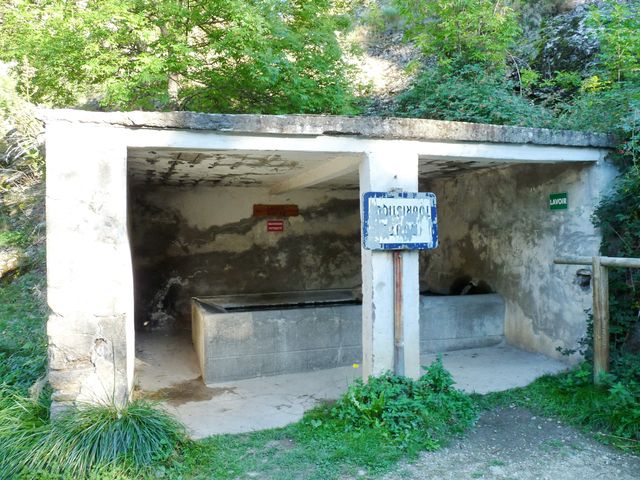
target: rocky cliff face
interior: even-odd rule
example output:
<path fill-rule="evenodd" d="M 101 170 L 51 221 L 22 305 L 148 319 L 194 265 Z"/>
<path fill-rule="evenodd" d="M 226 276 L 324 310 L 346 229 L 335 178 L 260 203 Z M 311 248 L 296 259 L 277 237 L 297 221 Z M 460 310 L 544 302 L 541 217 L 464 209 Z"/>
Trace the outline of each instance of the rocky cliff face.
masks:
<path fill-rule="evenodd" d="M 565 72 L 574 71 L 588 73 L 595 65 L 599 48 L 596 29 L 588 23 L 590 9 L 602 7 L 602 2 L 583 2 L 567 12 L 559 14 L 541 23 L 539 37 L 537 41 L 538 49 L 532 60 L 532 66 L 545 78 L 552 78 L 556 72 Z"/>

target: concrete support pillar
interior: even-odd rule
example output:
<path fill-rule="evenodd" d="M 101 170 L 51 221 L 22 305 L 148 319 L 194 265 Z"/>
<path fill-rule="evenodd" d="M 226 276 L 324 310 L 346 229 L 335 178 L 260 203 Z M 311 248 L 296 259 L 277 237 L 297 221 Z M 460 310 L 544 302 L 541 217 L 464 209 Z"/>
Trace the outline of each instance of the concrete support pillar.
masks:
<path fill-rule="evenodd" d="M 60 408 L 75 402 L 111 402 L 122 404 L 128 399 L 133 383 L 134 349 L 132 273 L 127 224 L 127 152 L 123 129 L 61 123 L 48 123 L 46 132 L 47 184 L 46 196 L 48 301 L 51 312 L 47 326 L 49 341 L 49 380 L 53 388 L 52 414 L 56 415 Z"/>
<path fill-rule="evenodd" d="M 379 375 L 394 368 L 394 290 L 393 263 L 391 251 L 373 251 L 362 248 L 362 252 L 363 336 L 363 356 L 362 373 L 365 380 L 371 375 Z M 360 166 L 360 185 L 361 221 L 363 213 L 362 195 L 368 191 L 391 191 L 395 189 L 415 193 L 418 189 L 418 154 L 412 151 L 406 152 L 395 150 L 367 152 Z M 404 326 L 404 363 L 406 376 L 416 378 L 420 376 L 419 323 L 419 268 L 418 251 L 404 251 L 402 272 L 403 294 L 402 314 Z"/>

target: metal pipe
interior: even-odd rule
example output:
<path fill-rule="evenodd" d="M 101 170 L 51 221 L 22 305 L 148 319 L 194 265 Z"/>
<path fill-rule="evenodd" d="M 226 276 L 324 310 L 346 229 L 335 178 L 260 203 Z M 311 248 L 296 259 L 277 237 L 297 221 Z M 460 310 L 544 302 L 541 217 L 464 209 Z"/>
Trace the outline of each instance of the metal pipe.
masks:
<path fill-rule="evenodd" d="M 400 376 L 404 376 L 405 367 L 404 362 L 404 340 L 402 310 L 402 250 L 393 250 L 394 294 L 394 373 Z"/>

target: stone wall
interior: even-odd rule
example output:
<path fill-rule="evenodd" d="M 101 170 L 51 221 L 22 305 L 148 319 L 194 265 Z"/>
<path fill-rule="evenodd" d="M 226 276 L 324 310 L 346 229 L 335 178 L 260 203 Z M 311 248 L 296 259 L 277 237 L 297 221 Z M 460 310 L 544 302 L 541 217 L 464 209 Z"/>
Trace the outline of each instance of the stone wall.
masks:
<path fill-rule="evenodd" d="M 598 252 L 600 235 L 591 222 L 591 216 L 603 193 L 615 175 L 615 168 L 605 163 L 594 166 L 527 165 L 513 166 L 433 181 L 422 186 L 424 190 L 432 191 L 437 194 L 440 238 L 440 248 L 421 254 L 421 289 L 442 293 L 455 293 L 471 281 L 475 289 L 496 291 L 504 297 L 506 305 L 505 333 L 508 342 L 522 348 L 560 358 L 555 347 L 574 348 L 586 330 L 586 311 L 591 305 L 591 292 L 589 286 L 582 286 L 576 272 L 583 267 L 553 265 L 553 258 L 559 255 L 592 255 Z M 548 206 L 549 193 L 568 192 L 569 206 L 567 210 L 550 210 Z"/>
<path fill-rule="evenodd" d="M 267 188 L 225 187 L 179 187 L 136 185 L 130 188 L 130 224 L 134 269 L 137 326 L 189 328 L 190 297 L 245 293 L 258 293 L 332 288 L 352 288 L 360 284 L 361 273 L 360 258 L 359 207 L 357 191 L 328 191 L 309 189 L 276 196 L 269 195 Z M 267 232 L 266 220 L 280 217 L 253 217 L 253 204 L 297 204 L 301 215 L 284 218 L 284 232 Z"/>

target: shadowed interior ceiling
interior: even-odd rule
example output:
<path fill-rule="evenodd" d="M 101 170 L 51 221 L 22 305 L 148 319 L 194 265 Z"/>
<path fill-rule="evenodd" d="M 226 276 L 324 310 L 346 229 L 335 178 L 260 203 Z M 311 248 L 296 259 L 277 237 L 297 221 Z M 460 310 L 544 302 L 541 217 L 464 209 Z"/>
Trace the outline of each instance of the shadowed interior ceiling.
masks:
<path fill-rule="evenodd" d="M 130 177 L 135 184 L 155 184 L 171 186 L 191 186 L 198 185 L 221 186 L 270 186 L 318 166 L 325 162 L 344 157 L 345 161 L 352 161 L 356 156 L 352 154 L 321 153 L 313 152 L 216 150 L 194 151 L 163 149 L 130 149 L 128 156 L 128 168 Z M 503 162 L 495 162 L 446 159 L 420 158 L 419 165 L 419 174 L 421 180 L 454 175 L 474 169 L 487 168 L 508 165 Z M 345 174 L 313 186 L 319 188 L 358 189 L 358 173 L 357 169 Z"/>

